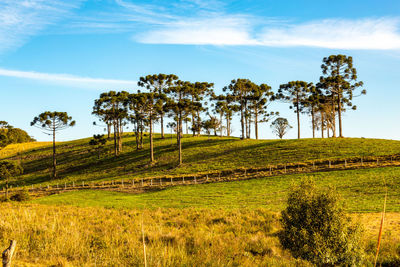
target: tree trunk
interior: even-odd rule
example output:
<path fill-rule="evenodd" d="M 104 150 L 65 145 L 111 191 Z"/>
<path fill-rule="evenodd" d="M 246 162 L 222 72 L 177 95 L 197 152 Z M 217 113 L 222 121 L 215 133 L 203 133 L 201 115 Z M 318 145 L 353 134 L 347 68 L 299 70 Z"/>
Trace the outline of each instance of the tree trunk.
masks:
<path fill-rule="evenodd" d="M 331 111 L 332 117 L 332 129 L 333 137 L 336 137 L 336 113 L 335 109 L 336 111 L 334 100 L 334 95 L 332 92 L 332 98 L 331 103 L 332 113 Z"/>
<path fill-rule="evenodd" d="M 255 136 L 257 141 L 258 139 L 258 112 L 256 109 L 255 114 L 255 122 L 254 120 L 255 128 Z"/>
<path fill-rule="evenodd" d="M 298 139 L 300 139 L 300 118 L 299 107 L 299 103 L 297 100 L 296 105 L 297 120 L 298 130 Z"/>
<path fill-rule="evenodd" d="M 150 149 L 150 161 L 153 162 L 154 162 L 153 146 L 153 142 L 152 127 L 153 122 L 152 119 L 152 114 L 150 114 L 150 120 L 149 133 Z"/>
<path fill-rule="evenodd" d="M 177 136 L 178 134 L 178 139 L 179 161 L 179 165 L 183 164 L 182 163 L 182 143 L 181 141 L 182 137 L 181 139 L 182 123 L 182 116 L 180 112 L 178 122 L 178 130 L 177 128 L 178 133 Z"/>
<path fill-rule="evenodd" d="M 53 179 L 55 179 L 57 175 L 56 168 L 56 152 L 55 135 L 56 135 L 55 126 L 53 128 Z"/>
<path fill-rule="evenodd" d="M 311 110 L 312 122 L 312 128 L 313 138 L 315 138 L 315 124 L 314 113 L 314 109 L 312 106 Z"/>
<path fill-rule="evenodd" d="M 165 139 L 164 130 L 164 128 L 163 115 L 162 113 L 160 118 L 161 128 L 161 138 L 164 139 Z"/>
<path fill-rule="evenodd" d="M 12 258 L 14 254 L 16 247 L 16 241 L 14 240 L 10 240 L 10 245 L 2 254 L 2 261 L 3 267 L 11 267 L 12 262 Z"/>
<path fill-rule="evenodd" d="M 341 108 L 341 97 L 339 92 L 337 95 L 338 114 L 339 126 L 339 137 L 343 138 L 342 129 L 342 125 Z"/>
<path fill-rule="evenodd" d="M 110 139 L 111 135 L 111 123 L 109 122 L 107 122 L 107 138 Z"/>
<path fill-rule="evenodd" d="M 320 112 L 321 116 L 321 137 L 323 140 L 324 136 L 324 115 L 322 111 Z"/>
<path fill-rule="evenodd" d="M 223 118 L 223 114 L 221 110 L 220 115 L 220 137 L 224 136 L 223 135 L 223 124 L 222 122 Z"/>
<path fill-rule="evenodd" d="M 118 155 L 117 140 L 117 136 L 116 123 L 114 119 L 113 123 L 114 137 L 113 135 L 114 141 L 114 153 L 116 157 Z"/>
<path fill-rule="evenodd" d="M 243 103 L 241 103 L 241 128 L 242 134 L 241 139 L 244 139 L 245 138 L 245 134 L 244 130 L 245 132 L 244 120 Z"/>

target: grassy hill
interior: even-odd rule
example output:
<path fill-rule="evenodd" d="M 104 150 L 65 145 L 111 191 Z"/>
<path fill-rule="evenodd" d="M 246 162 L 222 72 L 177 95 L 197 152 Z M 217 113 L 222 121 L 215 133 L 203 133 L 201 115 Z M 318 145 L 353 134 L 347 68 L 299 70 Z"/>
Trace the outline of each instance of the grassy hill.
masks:
<path fill-rule="evenodd" d="M 20 160 L 25 170 L 24 175 L 16 179 L 15 183 L 22 185 L 26 184 L 53 183 L 108 180 L 118 178 L 129 178 L 162 175 L 187 174 L 205 171 L 244 168 L 265 167 L 271 164 L 286 163 L 294 163 L 325 159 L 340 159 L 365 156 L 392 155 L 400 152 L 400 142 L 392 140 L 355 138 L 335 139 L 268 140 L 241 140 L 237 138 L 215 137 L 194 137 L 186 136 L 183 140 L 183 166 L 176 167 L 177 156 L 176 143 L 174 136 L 167 136 L 165 140 L 156 135 L 154 144 L 156 164 L 149 166 L 148 155 L 149 151 L 147 139 L 143 150 L 136 151 L 134 135 L 127 133 L 124 137 L 124 148 L 120 156 L 114 157 L 112 153 L 112 141 L 108 142 L 102 157 L 98 160 L 97 155 L 88 144 L 90 138 L 58 143 L 57 157 L 59 174 L 59 178 L 55 181 L 51 181 L 50 174 L 52 152 L 50 143 L 35 143 L 15 145 L 11 148 L 4 149 L 0 155 L 0 159 L 11 159 Z"/>

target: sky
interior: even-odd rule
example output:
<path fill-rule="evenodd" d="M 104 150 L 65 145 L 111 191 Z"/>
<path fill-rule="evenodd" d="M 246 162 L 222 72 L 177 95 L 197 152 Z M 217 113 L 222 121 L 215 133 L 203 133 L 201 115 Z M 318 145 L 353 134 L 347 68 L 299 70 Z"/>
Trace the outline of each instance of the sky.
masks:
<path fill-rule="evenodd" d="M 159 73 L 174 73 L 182 80 L 214 82 L 217 94 L 235 78 L 247 78 L 258 84 L 266 83 L 276 91 L 281 84 L 294 80 L 317 82 L 321 74 L 322 58 L 334 54 L 344 54 L 353 57 L 359 80 L 363 81 L 368 94 L 354 99 L 357 110 L 343 113 L 343 135 L 349 137 L 400 139 L 400 127 L 398 123 L 400 92 L 398 82 L 400 71 L 400 0 L 339 0 L 335 1 L 317 0 L 248 0 L 234 1 L 200 0 L 142 1 L 122 0 L 0 0 L 0 119 L 26 131 L 40 142 L 51 138 L 40 130 L 30 126 L 33 117 L 44 111 L 65 111 L 76 120 L 76 126 L 58 133 L 57 140 L 69 140 L 86 137 L 103 132 L 103 128 L 91 125 L 97 119 L 91 114 L 94 101 L 103 92 L 110 90 L 136 92 L 138 77 Z M 271 111 L 279 111 L 281 116 L 288 118 L 291 125 L 296 126 L 296 116 L 286 103 L 274 103 L 269 106 Z M 312 137 L 311 125 L 309 116 L 301 115 L 301 137 Z M 267 139 L 275 138 L 268 123 L 259 126 L 260 138 Z M 234 135 L 240 136 L 239 118 L 235 116 L 233 124 Z M 284 138 L 297 138 L 297 131 L 295 126 Z"/>

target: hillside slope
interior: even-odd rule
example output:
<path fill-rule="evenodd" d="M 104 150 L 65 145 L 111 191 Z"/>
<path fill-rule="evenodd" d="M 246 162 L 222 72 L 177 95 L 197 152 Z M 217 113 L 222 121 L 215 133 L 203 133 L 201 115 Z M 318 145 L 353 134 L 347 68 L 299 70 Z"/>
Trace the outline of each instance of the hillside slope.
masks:
<path fill-rule="evenodd" d="M 186 136 L 183 140 L 183 166 L 176 167 L 177 156 L 176 141 L 173 136 L 167 136 L 165 140 L 156 135 L 154 145 L 156 162 L 153 166 L 149 165 L 148 156 L 149 152 L 147 139 L 143 150 L 137 151 L 135 145 L 135 137 L 129 133 L 124 136 L 124 150 L 119 157 L 114 157 L 112 153 L 112 141 L 108 142 L 103 154 L 99 160 L 95 151 L 88 145 L 90 138 L 58 143 L 57 145 L 59 178 L 55 181 L 51 181 L 50 172 L 52 157 L 51 146 L 47 143 L 20 151 L 16 148 L 7 153 L 0 154 L 0 159 L 9 159 L 20 160 L 25 170 L 24 175 L 16 178 L 15 184 L 36 184 L 46 182 L 96 181 L 117 178 L 128 178 L 170 174 L 182 174 L 213 170 L 227 170 L 237 168 L 247 168 L 264 167 L 270 164 L 285 163 L 294 163 L 322 159 L 335 159 L 396 154 L 400 152 L 400 142 L 391 140 L 354 138 L 336 139 L 269 140 L 241 140 L 237 138 L 215 137 L 194 137 Z"/>

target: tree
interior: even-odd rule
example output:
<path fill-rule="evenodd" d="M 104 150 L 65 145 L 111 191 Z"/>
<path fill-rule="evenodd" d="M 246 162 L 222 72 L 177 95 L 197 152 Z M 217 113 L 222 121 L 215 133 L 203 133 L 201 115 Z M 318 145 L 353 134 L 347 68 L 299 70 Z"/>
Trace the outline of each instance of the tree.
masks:
<path fill-rule="evenodd" d="M 255 134 L 256 139 L 258 139 L 258 123 L 268 122 L 272 118 L 279 115 L 279 112 L 268 112 L 267 109 L 270 104 L 274 99 L 274 94 L 272 91 L 270 86 L 266 84 L 262 84 L 258 86 L 253 86 L 250 95 L 250 104 L 249 108 L 253 111 L 251 112 L 254 116 L 254 120 Z"/>
<path fill-rule="evenodd" d="M 0 121 L 0 148 L 5 146 L 9 144 L 23 143 L 28 142 L 32 142 L 36 140 L 29 136 L 27 132 L 21 129 L 17 128 L 15 128 L 4 121 Z"/>
<path fill-rule="evenodd" d="M 10 161 L 6 160 L 8 161 L 0 161 L 0 179 L 5 180 L 6 186 L 6 199 L 8 199 L 9 181 L 9 180 L 12 176 L 16 176 L 21 174 L 23 173 L 23 169 L 20 164 L 14 161 Z"/>
<path fill-rule="evenodd" d="M 352 104 L 352 100 L 354 96 L 354 91 L 358 88 L 364 86 L 362 81 L 357 81 L 357 73 L 356 68 L 353 67 L 353 58 L 349 56 L 338 54 L 340 55 L 332 55 L 323 59 L 323 64 L 321 65 L 323 76 L 321 76 L 320 81 L 324 86 L 325 90 L 331 93 L 332 97 L 336 97 L 336 102 L 339 124 L 339 137 L 343 137 L 342 126 L 342 117 L 343 105 L 346 105 L 354 110 L 356 109 L 356 106 Z M 360 95 L 367 94 L 365 89 L 361 91 Z"/>
<path fill-rule="evenodd" d="M 281 140 L 285 134 L 289 131 L 292 126 L 290 126 L 288 120 L 285 118 L 280 117 L 276 119 L 271 123 L 271 128 L 273 129 L 273 133 L 275 133 Z"/>
<path fill-rule="evenodd" d="M 221 123 L 217 118 L 216 116 L 212 116 L 211 114 L 207 114 L 209 115 L 209 119 L 203 122 L 202 123 L 202 127 L 206 132 L 208 135 L 208 136 L 210 135 L 210 131 L 213 130 L 214 132 L 214 136 L 217 136 L 217 132 L 221 125 Z"/>
<path fill-rule="evenodd" d="M 193 136 L 200 135 L 201 129 L 201 118 L 200 114 L 201 112 L 206 110 L 207 109 L 203 106 L 202 102 L 206 96 L 212 96 L 213 92 L 213 88 L 214 84 L 213 83 L 201 82 L 196 82 L 191 84 L 189 93 L 190 95 L 191 102 L 193 106 L 192 109 L 192 126 Z M 207 104 L 206 102 L 205 105 Z"/>
<path fill-rule="evenodd" d="M 339 196 L 334 188 L 330 188 L 326 190 L 321 190 L 317 189 L 314 182 L 310 179 L 303 180 L 299 185 L 293 185 L 289 192 L 286 209 L 282 213 L 281 220 L 283 228 L 279 235 L 280 242 L 284 248 L 289 250 L 295 258 L 301 258 L 309 261 L 318 266 L 354 266 L 362 264 L 361 229 L 357 224 L 352 224 L 350 219 L 346 214 Z"/>
<path fill-rule="evenodd" d="M 182 125 L 184 118 L 188 116 L 193 113 L 193 110 L 198 110 L 202 103 L 192 100 L 192 95 L 194 84 L 186 81 L 180 81 L 180 80 L 176 82 L 175 86 L 169 88 L 166 92 L 168 96 L 168 100 L 167 104 L 169 109 L 174 115 L 177 121 L 177 141 L 178 145 L 179 165 L 183 164 L 182 163 Z"/>
<path fill-rule="evenodd" d="M 39 128 L 50 133 L 53 137 L 53 173 L 52 177 L 55 179 L 57 176 L 56 165 L 56 132 L 66 129 L 75 125 L 75 121 L 65 112 L 53 112 L 47 111 L 40 114 L 36 117 L 35 116 L 33 120 L 30 125 Z"/>
<path fill-rule="evenodd" d="M 300 114 L 303 108 L 302 103 L 304 103 L 307 97 L 308 92 L 310 91 L 310 87 L 313 85 L 303 81 L 292 81 L 285 84 L 280 85 L 277 96 L 275 98 L 280 100 L 284 102 L 287 102 L 291 104 L 290 108 L 294 110 L 297 115 L 298 137 L 300 140 Z"/>
<path fill-rule="evenodd" d="M 144 77 L 140 77 L 138 84 L 141 87 L 148 89 L 150 93 L 154 93 L 158 95 L 158 96 L 162 96 L 166 91 L 169 87 L 174 86 L 175 82 L 179 79 L 176 75 L 172 74 L 166 75 L 168 74 L 155 74 L 153 75 L 148 75 Z M 165 138 L 164 133 L 164 116 L 166 112 L 165 107 L 164 109 L 162 104 L 162 107 L 157 109 L 161 124 L 161 138 L 163 139 Z"/>
<path fill-rule="evenodd" d="M 93 135 L 93 140 L 92 138 L 89 142 L 89 145 L 94 146 L 96 150 L 98 155 L 98 159 L 100 159 L 100 153 L 102 149 L 106 143 L 107 141 L 104 135 L 100 134 L 96 135 L 97 134 Z"/>
<path fill-rule="evenodd" d="M 154 155 L 153 132 L 153 122 L 157 120 L 157 113 L 159 113 L 159 109 L 161 109 L 163 105 L 163 102 L 167 100 L 165 98 L 165 94 L 159 95 L 161 94 L 155 93 L 138 93 L 137 96 L 142 109 L 141 110 L 143 113 L 145 119 L 148 120 L 149 130 L 150 155 L 150 161 L 154 163 Z"/>
<path fill-rule="evenodd" d="M 249 138 L 247 129 L 248 125 L 247 123 L 248 117 L 248 108 L 249 94 L 257 85 L 247 79 L 237 79 L 231 81 L 230 85 L 226 86 L 223 90 L 225 92 L 229 90 L 235 102 L 238 104 L 240 113 L 241 129 L 242 134 L 240 139 Z"/>
<path fill-rule="evenodd" d="M 129 93 L 125 91 L 118 92 L 112 91 L 100 94 L 99 99 L 96 99 L 93 108 L 92 114 L 96 115 L 101 119 L 107 124 L 111 124 L 113 126 L 114 140 L 114 153 L 117 157 L 121 151 L 122 153 L 122 137 L 123 127 L 125 124 L 125 122 L 128 118 L 128 113 L 127 109 L 125 105 Z"/>
<path fill-rule="evenodd" d="M 312 129 L 313 138 L 315 138 L 316 122 L 316 113 L 318 110 L 319 105 L 320 107 L 320 101 L 323 96 L 321 90 L 320 90 L 315 86 L 311 86 L 309 89 L 309 93 L 307 97 L 302 104 L 303 108 L 305 109 L 306 113 L 308 113 L 311 115 Z"/>
<path fill-rule="evenodd" d="M 215 102 L 213 105 L 214 107 L 214 111 L 219 114 L 220 114 L 220 123 L 221 121 L 220 130 L 221 137 L 223 128 L 222 123 L 223 117 L 225 117 L 226 123 L 225 127 L 226 131 L 226 135 L 229 137 L 231 133 L 231 125 L 232 117 L 234 113 L 239 111 L 239 107 L 240 106 L 235 103 L 235 97 L 230 94 L 223 94 L 217 95 L 213 94 L 211 98 L 211 100 Z"/>

